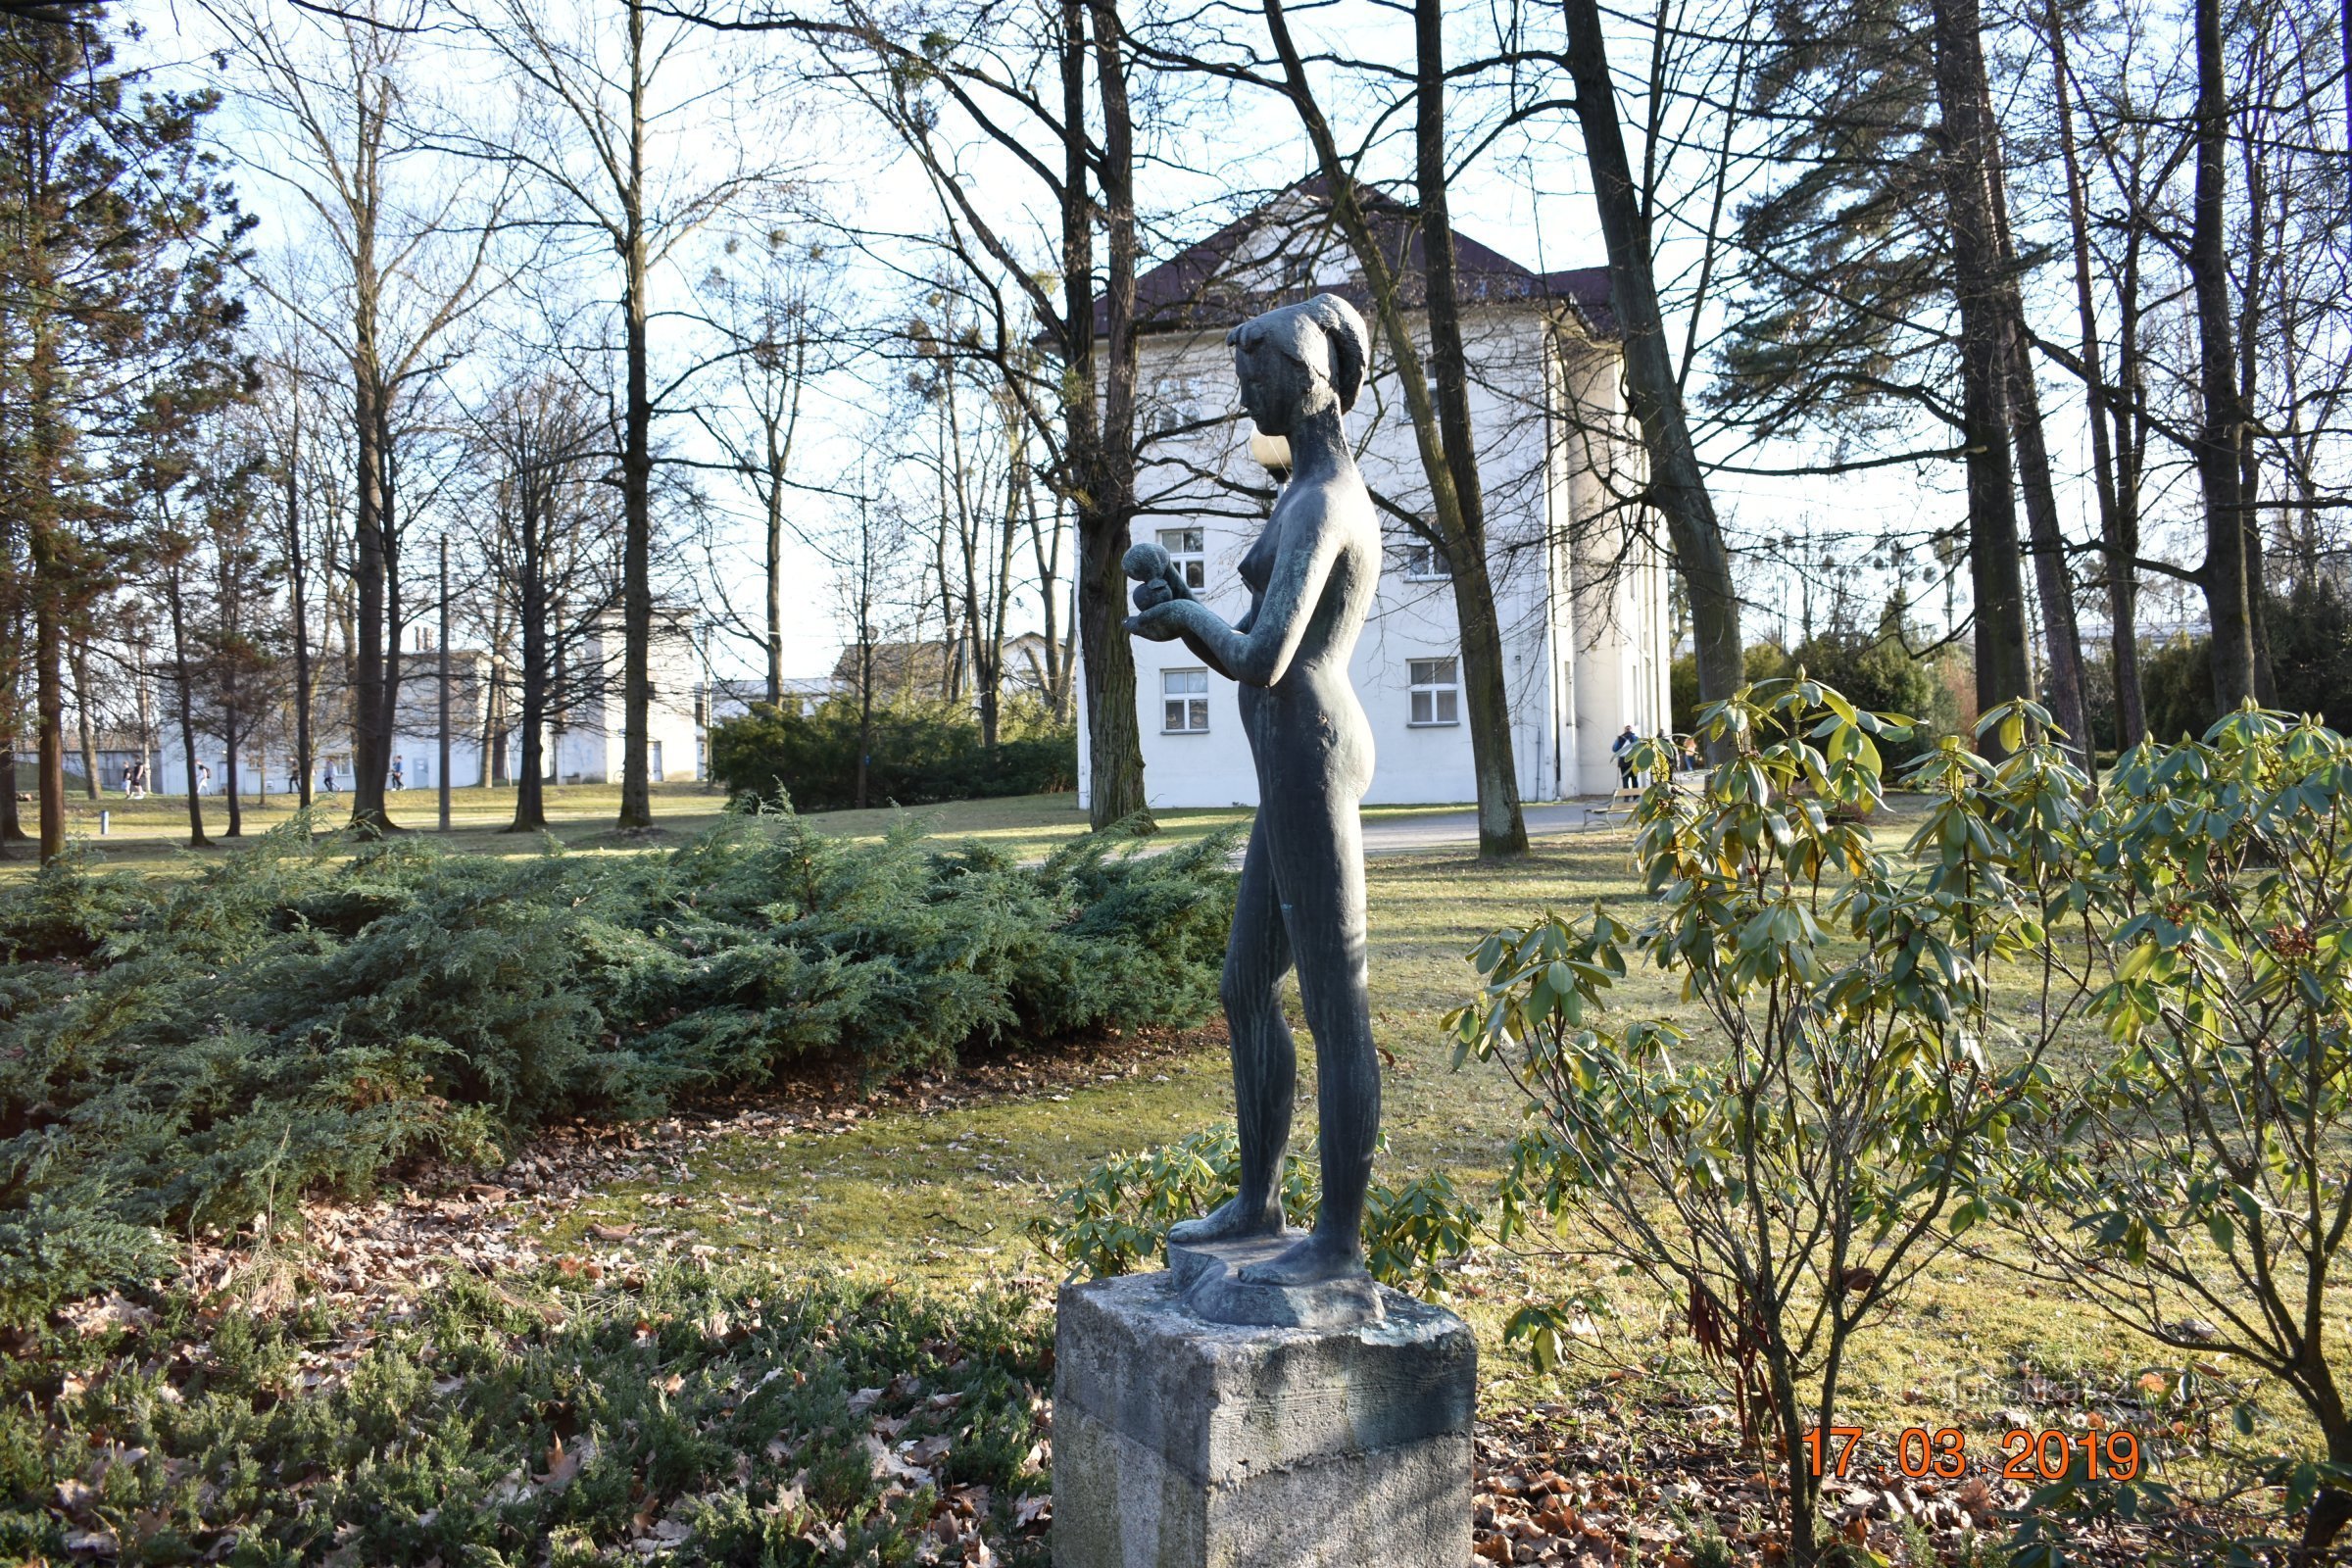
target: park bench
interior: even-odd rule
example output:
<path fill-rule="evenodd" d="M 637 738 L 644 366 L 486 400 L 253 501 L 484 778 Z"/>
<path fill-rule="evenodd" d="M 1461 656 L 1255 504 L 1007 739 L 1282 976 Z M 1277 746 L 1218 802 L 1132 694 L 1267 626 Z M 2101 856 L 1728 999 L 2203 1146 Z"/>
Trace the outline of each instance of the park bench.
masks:
<path fill-rule="evenodd" d="M 1596 823 L 1604 824 L 1631 815 L 1641 799 L 1642 790 L 1637 786 L 1622 786 L 1613 792 L 1605 803 L 1585 806 L 1580 830 L 1588 829 Z"/>

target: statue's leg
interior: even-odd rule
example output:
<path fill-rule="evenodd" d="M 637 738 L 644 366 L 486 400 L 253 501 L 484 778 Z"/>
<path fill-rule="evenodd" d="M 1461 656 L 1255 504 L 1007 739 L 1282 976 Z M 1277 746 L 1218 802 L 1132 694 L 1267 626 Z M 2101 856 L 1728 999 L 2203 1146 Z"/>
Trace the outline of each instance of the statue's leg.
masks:
<path fill-rule="evenodd" d="M 1292 962 L 1261 812 L 1245 852 L 1221 985 L 1229 1035 L 1242 1169 L 1238 1196 L 1206 1216 L 1172 1227 L 1170 1240 L 1193 1244 L 1278 1233 L 1283 1225 L 1280 1187 L 1296 1091 L 1296 1049 L 1282 1006 L 1281 980 Z"/>
<path fill-rule="evenodd" d="M 1278 1257 L 1243 1271 L 1248 1281 L 1302 1285 L 1357 1272 L 1361 1267 L 1361 1221 L 1379 1125 L 1381 1087 L 1369 1017 L 1367 937 L 1360 829 L 1354 794 L 1336 784 L 1327 790 L 1289 797 L 1276 811 L 1272 846 L 1286 905 L 1284 910 L 1305 1013 L 1316 1047 L 1322 1206 L 1313 1232 Z"/>

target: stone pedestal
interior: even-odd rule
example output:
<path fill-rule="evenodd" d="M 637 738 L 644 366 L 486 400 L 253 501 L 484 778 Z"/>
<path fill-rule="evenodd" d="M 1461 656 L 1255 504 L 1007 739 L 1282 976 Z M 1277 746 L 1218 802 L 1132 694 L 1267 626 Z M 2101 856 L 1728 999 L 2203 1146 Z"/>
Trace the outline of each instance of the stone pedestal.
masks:
<path fill-rule="evenodd" d="M 1347 1326 L 1253 1326 L 1205 1322 L 1185 1304 L 1185 1281 L 1172 1270 L 1064 1287 L 1058 1300 L 1054 1445 L 1054 1558 L 1056 1568 L 1469 1568 L 1476 1346 L 1470 1329 L 1450 1313 L 1377 1286 L 1378 1315 Z M 1186 1266 L 1194 1290 L 1212 1267 L 1241 1264 L 1203 1248 Z M 1341 1306 L 1327 1291 L 1298 1314 L 1313 1319 Z"/>

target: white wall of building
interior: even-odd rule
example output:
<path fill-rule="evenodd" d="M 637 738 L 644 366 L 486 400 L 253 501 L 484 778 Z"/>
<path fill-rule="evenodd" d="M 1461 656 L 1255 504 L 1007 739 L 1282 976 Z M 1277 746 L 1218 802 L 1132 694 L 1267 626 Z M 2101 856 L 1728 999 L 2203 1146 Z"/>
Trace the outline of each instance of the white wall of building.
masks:
<path fill-rule="evenodd" d="M 1465 316 L 1466 353 L 1474 368 L 1470 400 L 1489 518 L 1490 562 L 1512 720 L 1512 757 L 1524 799 L 1608 791 L 1616 779 L 1608 748 L 1628 719 L 1648 735 L 1668 721 L 1665 565 L 1618 505 L 1640 473 L 1640 452 L 1618 402 L 1615 353 L 1565 336 L 1535 307 L 1475 310 Z M 1386 567 L 1350 670 L 1375 737 L 1376 766 L 1368 804 L 1453 803 L 1473 798 L 1475 788 L 1451 583 L 1412 572 L 1415 535 L 1385 513 Z M 1203 547 L 1201 599 L 1230 620 L 1248 608 L 1237 565 L 1264 523 L 1262 507 L 1219 483 L 1264 487 L 1267 477 L 1248 456 L 1249 422 L 1238 417 L 1159 440 L 1139 474 L 1138 541 L 1198 526 Z M 1183 686 L 1200 663 L 1182 643 L 1136 642 L 1138 701 L 1148 801 L 1155 807 L 1254 806 L 1257 788 L 1232 682 L 1205 674 L 1206 730 L 1165 722 L 1172 676 Z M 1148 336 L 1140 349 L 1145 416 L 1173 429 L 1234 406 L 1232 361 L 1219 333 Z M 1348 421 L 1367 486 L 1409 511 L 1426 511 L 1427 492 L 1416 444 L 1394 382 L 1376 375 Z M 1435 704 L 1414 708 L 1415 665 L 1451 659 L 1455 687 L 1450 722 Z M 1089 789 L 1087 749 L 1080 745 L 1080 798 Z"/>

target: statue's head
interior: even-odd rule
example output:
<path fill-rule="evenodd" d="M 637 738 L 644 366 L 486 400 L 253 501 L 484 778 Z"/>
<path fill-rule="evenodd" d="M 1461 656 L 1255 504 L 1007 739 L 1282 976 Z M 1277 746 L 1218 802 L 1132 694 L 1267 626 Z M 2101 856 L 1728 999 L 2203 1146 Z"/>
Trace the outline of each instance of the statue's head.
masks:
<path fill-rule="evenodd" d="M 1337 295 L 1324 294 L 1251 318 L 1230 331 L 1242 403 L 1261 433 L 1288 437 L 1308 416 L 1334 405 L 1343 414 L 1351 408 L 1363 383 L 1368 353 L 1368 333 L 1358 311 Z"/>

